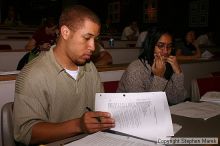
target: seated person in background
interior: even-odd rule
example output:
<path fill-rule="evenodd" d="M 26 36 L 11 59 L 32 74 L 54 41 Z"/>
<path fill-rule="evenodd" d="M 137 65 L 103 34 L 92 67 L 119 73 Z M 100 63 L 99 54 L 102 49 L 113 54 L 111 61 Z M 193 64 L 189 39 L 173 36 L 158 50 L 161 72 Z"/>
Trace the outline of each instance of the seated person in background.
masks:
<path fill-rule="evenodd" d="M 176 104 L 180 102 L 184 101 L 185 97 L 184 80 L 184 76 L 175 56 L 171 55 L 173 49 L 173 39 L 171 35 L 167 29 L 162 28 L 153 29 L 149 29 L 148 34 L 145 40 L 144 45 L 144 52 L 140 55 L 138 60 L 133 61 L 128 67 L 124 73 L 119 83 L 119 88 L 118 86 L 117 92 L 149 92 L 162 91 L 166 92 L 169 104 Z"/>
<path fill-rule="evenodd" d="M 48 50 L 51 46 L 51 45 L 55 44 L 57 37 L 57 23 L 55 19 L 51 17 L 49 17 L 48 19 L 47 17 L 45 24 L 44 22 L 43 26 L 38 29 L 33 35 L 31 39 L 30 39 L 25 47 L 26 50 L 31 50 L 35 48 L 37 48 L 41 50 Z"/>
<path fill-rule="evenodd" d="M 196 59 L 201 57 L 201 53 L 200 49 L 196 43 L 196 38 L 195 31 L 191 30 L 187 32 L 184 39 L 183 45 L 179 46 L 178 46 L 176 54 L 177 59 L 182 60 L 187 60 Z"/>
<path fill-rule="evenodd" d="M 140 33 L 137 40 L 136 45 L 136 47 L 142 48 L 143 46 L 144 41 L 147 35 L 147 31 L 144 31 Z"/>
<path fill-rule="evenodd" d="M 206 33 L 201 35 L 197 38 L 196 43 L 197 43 L 199 47 L 206 47 L 215 46 L 216 44 L 215 43 L 215 39 L 214 32 L 212 31 L 207 31 Z"/>
<path fill-rule="evenodd" d="M 137 40 L 137 39 L 139 35 L 139 29 L 136 21 L 132 21 L 130 25 L 125 27 L 122 33 L 121 40 Z"/>
<path fill-rule="evenodd" d="M 112 35 L 116 33 L 117 33 L 117 29 L 113 26 L 111 18 L 107 18 L 105 22 L 101 27 L 101 34 L 106 35 Z"/>
<path fill-rule="evenodd" d="M 95 44 L 95 50 L 92 55 L 91 58 L 91 59 L 96 66 L 108 65 L 112 64 L 112 57 L 110 53 L 106 50 L 104 49 L 103 45 L 100 41 L 96 41 Z"/>
<path fill-rule="evenodd" d="M 25 66 L 16 78 L 16 85 L 14 107 L 13 113 L 14 133 L 15 140 L 26 145 L 36 145 L 45 144 L 71 137 L 84 133 L 93 133 L 113 128 L 115 125 L 114 119 L 112 119 L 110 113 L 98 111 L 87 111 L 86 107 L 94 108 L 95 96 L 96 92 L 104 92 L 100 78 L 95 66 L 91 61 L 89 62 L 92 53 L 95 49 L 95 40 L 99 33 L 101 23 L 96 14 L 84 6 L 74 5 L 74 6 L 64 9 L 60 17 L 59 26 L 60 34 L 57 41 L 57 44 L 51 47 L 49 51 L 42 52 L 39 56 L 30 63 Z M 96 117 L 101 117 L 98 121 Z"/>
<path fill-rule="evenodd" d="M 12 5 L 8 7 L 8 15 L 4 22 L 4 25 L 10 26 L 14 27 L 12 26 L 17 26 L 22 25 L 22 23 L 19 17 L 19 15 L 18 15 L 16 10 L 14 6 L 12 6 Z"/>

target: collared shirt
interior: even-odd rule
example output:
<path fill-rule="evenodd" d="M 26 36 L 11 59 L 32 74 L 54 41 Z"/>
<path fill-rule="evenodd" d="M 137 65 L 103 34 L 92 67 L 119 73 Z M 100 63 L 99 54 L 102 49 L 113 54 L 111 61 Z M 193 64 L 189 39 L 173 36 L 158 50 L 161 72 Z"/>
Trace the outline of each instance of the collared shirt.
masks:
<path fill-rule="evenodd" d="M 91 62 L 79 67 L 79 73 L 76 80 L 69 75 L 61 65 L 57 62 L 55 57 L 53 53 L 53 46 L 49 51 L 43 52 L 36 58 L 24 67 L 18 76 L 16 80 L 15 98 L 14 105 L 14 136 L 17 141 L 27 144 L 29 144 L 31 138 L 32 126 L 39 122 L 60 122 L 81 117 L 86 110 L 85 107 L 89 107 L 94 108 L 94 103 L 95 93 L 99 92 L 103 92 L 103 87 L 100 81 L 100 78 L 96 69 L 93 63 Z"/>

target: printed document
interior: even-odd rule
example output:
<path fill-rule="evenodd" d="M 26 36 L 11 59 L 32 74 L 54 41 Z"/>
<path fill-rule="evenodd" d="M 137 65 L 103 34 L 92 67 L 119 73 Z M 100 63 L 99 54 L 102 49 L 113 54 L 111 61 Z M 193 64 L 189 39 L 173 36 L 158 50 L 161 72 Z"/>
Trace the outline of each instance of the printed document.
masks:
<path fill-rule="evenodd" d="M 151 142 L 138 139 L 130 137 L 118 135 L 110 133 L 102 132 L 99 132 L 92 134 L 85 137 L 79 140 L 72 142 L 68 144 L 65 144 L 65 146 L 162 146 L 162 145 Z"/>
<path fill-rule="evenodd" d="M 115 120 L 115 124 L 116 124 L 115 128 L 110 129 L 112 130 L 138 137 L 148 140 L 156 141 L 159 138 L 163 138 L 175 135 L 173 132 L 173 127 L 169 108 L 165 92 L 143 92 L 139 93 L 97 93 L 95 101 L 95 111 L 102 111 L 109 112 Z"/>
<path fill-rule="evenodd" d="M 220 104 L 220 92 L 216 92 L 212 91 L 213 92 L 208 92 L 203 95 L 200 100 L 200 101 L 204 101 L 217 103 Z"/>
<path fill-rule="evenodd" d="M 220 105 L 209 102 L 198 102 L 200 103 L 192 102 L 184 102 L 170 107 L 170 110 L 172 114 L 188 117 L 193 118 L 201 118 L 205 120 L 207 120 L 207 119 L 215 116 L 219 114 L 220 114 Z"/>

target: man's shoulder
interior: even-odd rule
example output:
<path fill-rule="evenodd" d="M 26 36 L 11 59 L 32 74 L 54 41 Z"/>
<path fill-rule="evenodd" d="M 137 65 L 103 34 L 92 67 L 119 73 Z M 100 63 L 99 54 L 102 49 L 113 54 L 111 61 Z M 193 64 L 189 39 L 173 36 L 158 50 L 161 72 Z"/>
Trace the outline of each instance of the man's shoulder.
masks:
<path fill-rule="evenodd" d="M 44 52 L 41 52 L 39 56 L 38 56 L 32 60 L 27 64 L 24 67 L 19 74 L 19 76 L 23 76 L 21 77 L 26 79 L 29 78 L 34 78 L 40 75 L 44 72 L 48 70 L 48 64 L 49 62 L 46 54 L 48 53 Z"/>

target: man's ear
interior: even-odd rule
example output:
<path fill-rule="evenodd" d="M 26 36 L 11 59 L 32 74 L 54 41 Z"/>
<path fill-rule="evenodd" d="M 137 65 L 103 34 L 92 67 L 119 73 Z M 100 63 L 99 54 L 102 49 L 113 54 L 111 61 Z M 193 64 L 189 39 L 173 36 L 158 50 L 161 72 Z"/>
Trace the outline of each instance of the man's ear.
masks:
<path fill-rule="evenodd" d="M 67 26 L 63 25 L 62 27 L 61 25 L 61 32 L 60 32 L 62 37 L 66 40 L 69 36 L 70 34 L 70 30 Z"/>

